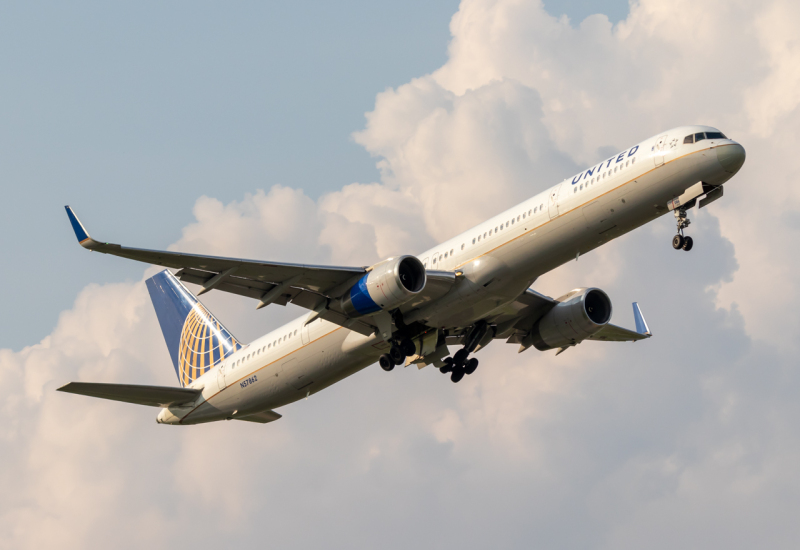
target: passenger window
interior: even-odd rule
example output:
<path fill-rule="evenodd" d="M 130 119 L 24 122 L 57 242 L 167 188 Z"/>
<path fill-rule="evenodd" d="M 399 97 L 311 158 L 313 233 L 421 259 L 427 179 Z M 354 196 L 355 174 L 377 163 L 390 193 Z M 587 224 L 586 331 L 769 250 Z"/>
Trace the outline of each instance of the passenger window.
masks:
<path fill-rule="evenodd" d="M 633 157 L 631 161 L 632 164 L 636 164 L 635 163 L 637 159 L 637 157 Z"/>
<path fill-rule="evenodd" d="M 463 251 L 465 247 L 465 244 L 462 244 L 461 246 L 461 250 Z"/>
<path fill-rule="evenodd" d="M 492 230 L 490 229 L 488 233 L 488 236 L 491 236 L 492 234 Z"/>
<path fill-rule="evenodd" d="M 529 210 L 528 215 L 529 217 L 532 213 L 532 210 Z"/>
<path fill-rule="evenodd" d="M 509 223 L 508 220 L 505 224 L 505 227 L 507 228 L 509 227 Z"/>
<path fill-rule="evenodd" d="M 691 144 L 694 142 L 693 138 L 694 136 L 690 134 L 691 135 L 686 136 L 683 142 L 685 144 Z"/>
<path fill-rule="evenodd" d="M 437 259 L 435 256 L 433 259 L 433 264 L 435 265 L 437 263 Z"/>
<path fill-rule="evenodd" d="M 297 330 L 295 330 L 294 333 L 294 335 L 297 335 Z"/>
<path fill-rule="evenodd" d="M 484 240 L 487 236 L 487 233 L 486 232 L 483 234 Z"/>
<path fill-rule="evenodd" d="M 542 203 L 539 208 L 541 212 L 542 208 L 543 210 L 544 205 Z"/>
<path fill-rule="evenodd" d="M 444 256 L 445 260 L 448 256 L 448 253 L 445 253 Z"/>
<path fill-rule="evenodd" d="M 580 185 L 580 190 L 583 190 L 583 184 Z"/>
<path fill-rule="evenodd" d="M 517 219 L 517 221 L 520 221 L 520 217 L 518 214 Z"/>
<path fill-rule="evenodd" d="M 511 222 L 512 226 L 514 224 L 514 220 L 512 217 Z"/>
<path fill-rule="evenodd" d="M 476 242 L 476 238 L 473 238 L 472 242 L 473 246 Z"/>
<path fill-rule="evenodd" d="M 694 134 L 695 142 L 696 143 L 705 139 L 705 134 L 702 132 L 698 133 Z"/>
<path fill-rule="evenodd" d="M 452 256 L 454 254 L 454 250 L 452 249 L 451 248 L 450 255 Z"/>
<path fill-rule="evenodd" d="M 538 207 L 535 207 L 533 210 L 534 214 L 535 212 L 536 214 Z"/>

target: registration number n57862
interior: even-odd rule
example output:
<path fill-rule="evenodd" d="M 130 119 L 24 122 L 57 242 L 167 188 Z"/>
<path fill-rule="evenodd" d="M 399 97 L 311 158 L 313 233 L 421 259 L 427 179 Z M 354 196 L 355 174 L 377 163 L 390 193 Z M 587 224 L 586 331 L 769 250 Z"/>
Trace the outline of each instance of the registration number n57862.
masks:
<path fill-rule="evenodd" d="M 240 384 L 241 388 L 245 388 L 249 385 L 254 383 L 257 381 L 257 377 L 258 376 L 254 375 L 252 376 L 247 378 L 240 382 Z"/>

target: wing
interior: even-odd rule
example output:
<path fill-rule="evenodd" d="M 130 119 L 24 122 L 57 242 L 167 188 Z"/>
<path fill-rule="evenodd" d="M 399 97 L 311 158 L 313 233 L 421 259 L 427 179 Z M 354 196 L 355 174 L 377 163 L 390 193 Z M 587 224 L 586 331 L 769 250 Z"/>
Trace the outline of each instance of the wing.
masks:
<path fill-rule="evenodd" d="M 281 263 L 200 255 L 125 247 L 118 244 L 106 243 L 92 239 L 71 208 L 66 206 L 66 210 L 76 236 L 81 246 L 89 250 L 179 270 L 175 275 L 182 281 L 202 286 L 199 296 L 213 289 L 240 295 L 259 300 L 257 309 L 272 304 L 284 305 L 291 303 L 315 312 L 313 319 L 318 317 L 369 336 L 376 331 L 376 324 L 371 317 L 352 319 L 342 312 L 337 300 L 367 273 L 366 267 L 344 267 Z M 433 300 L 448 292 L 455 282 L 455 275 L 448 272 L 428 271 L 426 288 L 406 307 L 417 307 L 427 301 Z"/>
<path fill-rule="evenodd" d="M 636 341 L 650 338 L 652 335 L 642 314 L 638 303 L 634 301 L 633 306 L 636 330 L 634 331 L 610 324 L 605 325 L 601 330 L 588 338 L 589 340 L 606 341 Z"/>
<path fill-rule="evenodd" d="M 520 352 L 525 351 L 530 345 L 524 345 L 523 340 L 535 323 L 553 307 L 559 302 L 529 289 L 511 305 L 518 310 L 517 314 L 499 318 L 496 322 L 497 329 L 494 337 L 506 339 L 507 343 L 522 344 Z M 587 338 L 587 340 L 620 342 L 625 341 L 636 341 L 650 338 L 652 335 L 637 302 L 633 302 L 633 307 L 636 330 L 627 329 L 609 323 L 593 335 Z"/>
<path fill-rule="evenodd" d="M 58 391 L 148 406 L 165 407 L 193 402 L 201 394 L 201 390 L 197 389 L 171 387 L 140 385 L 71 382 L 57 389 Z"/>

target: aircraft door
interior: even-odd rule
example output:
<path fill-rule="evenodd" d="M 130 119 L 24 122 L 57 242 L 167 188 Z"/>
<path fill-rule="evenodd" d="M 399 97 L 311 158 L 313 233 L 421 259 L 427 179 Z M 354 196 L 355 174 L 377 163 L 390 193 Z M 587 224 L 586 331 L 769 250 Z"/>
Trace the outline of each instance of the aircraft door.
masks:
<path fill-rule="evenodd" d="M 310 330 L 308 325 L 306 325 L 302 327 L 301 332 L 301 339 L 302 345 L 306 345 L 309 343 L 310 339 L 309 330 Z"/>
<path fill-rule="evenodd" d="M 664 162 L 664 156 L 667 149 L 666 144 L 668 135 L 663 135 L 657 139 L 656 143 L 654 147 L 654 162 L 656 167 L 661 166 Z"/>
<path fill-rule="evenodd" d="M 218 365 L 217 380 L 219 390 L 225 389 L 226 385 L 225 378 L 225 370 L 228 362 L 223 362 Z"/>
<path fill-rule="evenodd" d="M 550 194 L 548 206 L 548 210 L 549 218 L 552 219 L 556 218 L 559 214 L 558 209 L 558 199 L 559 191 L 564 184 L 562 183 L 557 186 L 550 191 Z"/>

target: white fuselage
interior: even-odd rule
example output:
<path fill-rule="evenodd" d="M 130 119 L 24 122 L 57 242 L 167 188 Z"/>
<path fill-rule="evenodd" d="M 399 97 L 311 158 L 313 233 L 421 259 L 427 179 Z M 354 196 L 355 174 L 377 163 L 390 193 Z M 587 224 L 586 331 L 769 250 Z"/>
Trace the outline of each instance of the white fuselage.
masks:
<path fill-rule="evenodd" d="M 695 132 L 717 131 L 706 126 L 679 127 L 644 141 L 544 191 L 510 209 L 418 256 L 427 269 L 463 271 L 463 276 L 447 295 L 410 313 L 405 322 L 420 321 L 431 327 L 454 326 L 464 327 L 497 313 L 518 297 L 542 274 L 668 212 L 666 203 L 700 180 L 718 186 L 734 175 L 725 166 L 725 152 L 740 146 L 730 139 L 710 139 L 684 145 L 684 137 Z M 280 407 L 306 397 L 376 362 L 388 346 L 380 337 L 363 335 L 320 319 L 305 325 L 309 313 L 252 342 L 190 385 L 202 389 L 202 397 L 191 406 L 162 409 L 157 421 L 172 424 L 193 424 L 242 416 Z"/>

